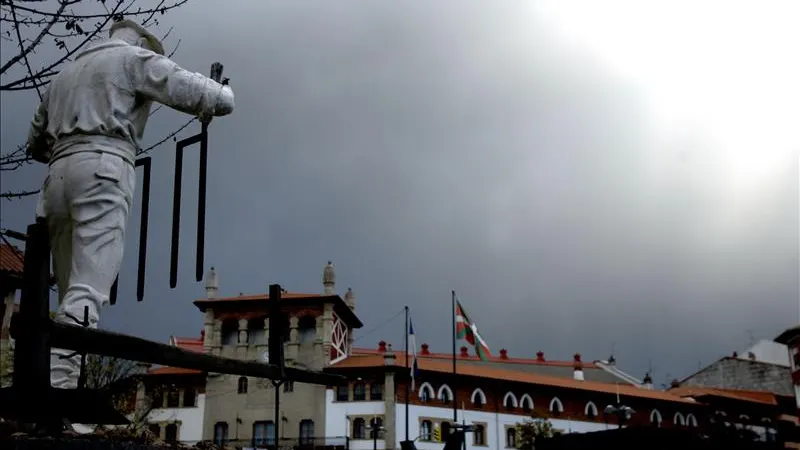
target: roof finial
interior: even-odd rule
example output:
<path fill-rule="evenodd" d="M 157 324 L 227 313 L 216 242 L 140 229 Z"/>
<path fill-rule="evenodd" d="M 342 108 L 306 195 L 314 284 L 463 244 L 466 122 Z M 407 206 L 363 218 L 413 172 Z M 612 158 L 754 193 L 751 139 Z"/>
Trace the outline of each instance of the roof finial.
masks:
<path fill-rule="evenodd" d="M 324 288 L 324 293 L 327 295 L 335 295 L 335 274 L 334 267 L 331 261 L 328 262 L 323 271 L 323 276 L 322 281 Z"/>
<path fill-rule="evenodd" d="M 206 275 L 205 290 L 206 290 L 207 298 L 216 298 L 218 293 L 219 285 L 218 276 L 216 272 L 214 267 L 212 266 Z"/>

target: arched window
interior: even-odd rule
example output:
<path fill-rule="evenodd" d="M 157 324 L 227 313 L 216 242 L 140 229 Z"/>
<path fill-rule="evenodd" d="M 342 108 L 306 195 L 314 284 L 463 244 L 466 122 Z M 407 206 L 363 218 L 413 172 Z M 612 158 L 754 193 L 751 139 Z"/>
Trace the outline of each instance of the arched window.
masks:
<path fill-rule="evenodd" d="M 554 397 L 551 401 L 549 406 L 549 410 L 553 415 L 557 415 L 562 414 L 564 410 L 562 402 L 556 397 Z"/>
<path fill-rule="evenodd" d="M 238 342 L 238 321 L 234 319 L 223 320 L 221 327 L 221 344 L 224 346 L 236 345 Z"/>
<path fill-rule="evenodd" d="M 592 418 L 594 418 L 598 416 L 598 411 L 595 404 L 593 402 L 589 401 L 585 406 L 584 413 L 587 417 Z"/>
<path fill-rule="evenodd" d="M 445 384 L 440 387 L 438 395 L 439 400 L 444 404 L 449 404 L 453 399 L 452 390 Z"/>
<path fill-rule="evenodd" d="M 225 422 L 217 422 L 214 427 L 214 443 L 219 446 L 225 445 L 228 441 L 228 424 Z"/>
<path fill-rule="evenodd" d="M 306 446 L 313 445 L 315 434 L 314 426 L 314 422 L 309 419 L 305 419 L 301 421 L 299 426 L 300 430 L 300 446 Z"/>
<path fill-rule="evenodd" d="M 503 404 L 506 409 L 513 409 L 517 407 L 518 405 L 517 399 L 513 393 L 511 392 L 507 392 L 504 397 Z"/>
<path fill-rule="evenodd" d="M 484 393 L 480 388 L 476 388 L 473 392 L 471 396 L 471 401 L 476 407 L 480 407 L 486 404 L 486 397 Z"/>
<path fill-rule="evenodd" d="M 246 394 L 248 390 L 248 378 L 243 376 L 238 379 L 238 388 L 237 390 L 238 394 Z"/>
<path fill-rule="evenodd" d="M 698 425 L 696 417 L 692 414 L 691 413 L 686 416 L 686 424 L 690 427 L 697 427 Z"/>
<path fill-rule="evenodd" d="M 364 382 L 358 382 L 354 384 L 353 397 L 353 401 L 362 401 L 366 400 L 366 388 Z"/>
<path fill-rule="evenodd" d="M 506 448 L 516 448 L 517 436 L 516 428 L 510 427 L 506 429 Z"/>
<path fill-rule="evenodd" d="M 534 409 L 534 404 L 532 399 L 528 394 L 524 394 L 521 399 L 520 402 L 521 407 L 524 412 L 530 412 Z"/>
<path fill-rule="evenodd" d="M 353 430 L 352 431 L 352 439 L 366 439 L 366 424 L 365 419 L 359 417 L 353 420 L 352 425 Z"/>
<path fill-rule="evenodd" d="M 676 412 L 674 415 L 673 420 L 674 425 L 679 426 L 685 426 L 686 422 L 683 416 L 680 412 Z"/>
<path fill-rule="evenodd" d="M 310 315 L 306 315 L 299 319 L 298 324 L 298 337 L 300 344 L 309 343 L 314 342 L 316 335 L 316 319 Z"/>
<path fill-rule="evenodd" d="M 654 408 L 651 412 L 650 417 L 650 423 L 656 427 L 660 427 L 662 422 L 662 417 L 659 411 L 655 409 Z"/>
<path fill-rule="evenodd" d="M 420 440 L 425 441 L 430 441 L 432 436 L 432 422 L 429 420 L 422 420 L 420 428 Z"/>
<path fill-rule="evenodd" d="M 165 442 L 176 442 L 178 439 L 178 427 L 176 423 L 172 423 L 165 426 Z"/>
<path fill-rule="evenodd" d="M 425 382 L 420 386 L 419 397 L 422 402 L 427 402 L 434 398 L 434 391 L 432 387 L 429 383 Z"/>

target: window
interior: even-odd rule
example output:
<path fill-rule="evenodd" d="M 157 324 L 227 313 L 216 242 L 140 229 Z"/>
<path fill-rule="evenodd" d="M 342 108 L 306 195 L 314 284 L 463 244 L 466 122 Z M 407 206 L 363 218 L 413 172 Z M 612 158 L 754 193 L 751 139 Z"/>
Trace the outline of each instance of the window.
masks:
<path fill-rule="evenodd" d="M 240 377 L 238 381 L 238 394 L 246 394 L 248 390 L 248 382 L 247 377 Z"/>
<path fill-rule="evenodd" d="M 425 383 L 420 387 L 420 400 L 425 403 L 426 403 L 432 399 L 434 395 L 433 389 L 429 384 Z"/>
<path fill-rule="evenodd" d="M 563 405 L 561 401 L 556 397 L 554 397 L 551 401 L 550 403 L 549 410 L 553 415 L 558 415 L 563 412 Z"/>
<path fill-rule="evenodd" d="M 793 351 L 793 355 L 794 367 L 796 368 L 800 367 L 800 352 L 796 351 L 798 350 L 796 348 L 794 352 Z"/>
<path fill-rule="evenodd" d="M 294 388 L 293 385 L 293 381 L 284 381 L 283 384 L 283 392 L 287 393 L 289 392 L 293 392 Z"/>
<path fill-rule="evenodd" d="M 300 445 L 305 446 L 312 445 L 314 441 L 314 421 L 307 419 L 300 421 Z"/>
<path fill-rule="evenodd" d="M 266 344 L 265 331 L 264 326 L 264 322 L 263 318 L 259 319 L 253 319 L 248 322 L 247 339 L 247 344 L 253 345 Z"/>
<path fill-rule="evenodd" d="M 377 417 L 370 420 L 370 439 L 379 439 L 382 437 L 380 428 L 383 426 L 382 419 L 383 418 Z"/>
<path fill-rule="evenodd" d="M 238 342 L 238 322 L 235 320 L 225 320 L 222 324 L 221 335 L 222 345 L 225 346 L 236 345 Z"/>
<path fill-rule="evenodd" d="M 506 428 L 506 448 L 516 448 L 517 434 L 516 429 L 514 428 L 508 427 L 510 428 Z"/>
<path fill-rule="evenodd" d="M 520 403 L 521 403 L 522 410 L 527 413 L 527 412 L 531 412 L 533 409 L 533 401 L 529 395 L 525 394 L 522 398 Z"/>
<path fill-rule="evenodd" d="M 183 404 L 184 407 L 196 407 L 196 396 L 197 394 L 194 388 L 189 387 L 184 389 Z"/>
<path fill-rule="evenodd" d="M 316 319 L 311 316 L 305 316 L 300 318 L 298 322 L 298 336 L 300 344 L 309 343 L 314 341 L 316 337 Z"/>
<path fill-rule="evenodd" d="M 347 385 L 343 385 L 345 386 L 337 386 L 337 394 L 336 399 L 341 402 L 345 402 L 349 400 L 349 389 Z"/>
<path fill-rule="evenodd" d="M 483 406 L 486 402 L 486 397 L 482 390 L 478 388 L 473 391 L 471 398 L 473 405 L 479 408 Z"/>
<path fill-rule="evenodd" d="M 164 395 L 163 390 L 159 389 L 155 389 L 155 391 L 151 391 L 150 396 L 152 400 L 152 408 L 162 408 L 164 404 Z"/>
<path fill-rule="evenodd" d="M 586 404 L 584 412 L 585 414 L 588 418 L 593 418 L 597 417 L 598 413 L 596 406 L 593 402 L 592 403 L 591 401 Z"/>
<path fill-rule="evenodd" d="M 659 411 L 655 409 L 651 411 L 650 418 L 650 423 L 655 426 L 660 427 L 662 420 L 661 413 L 660 415 Z"/>
<path fill-rule="evenodd" d="M 173 424 L 168 424 L 165 428 L 165 436 L 164 440 L 167 442 L 176 442 L 178 439 L 178 428 L 177 424 L 171 423 Z"/>
<path fill-rule="evenodd" d="M 694 415 L 692 414 L 688 414 L 686 418 L 686 422 L 689 427 L 696 427 L 698 426 L 697 421 Z"/>
<path fill-rule="evenodd" d="M 504 407 L 507 409 L 511 410 L 517 407 L 517 400 L 513 393 L 509 392 L 505 395 L 504 400 Z"/>
<path fill-rule="evenodd" d="M 173 388 L 169 390 L 167 397 L 167 408 L 175 408 L 180 407 L 180 393 L 178 389 Z"/>
<path fill-rule="evenodd" d="M 366 398 L 366 391 L 365 384 L 360 382 L 354 385 L 353 400 L 356 401 L 364 401 Z"/>
<path fill-rule="evenodd" d="M 228 440 L 228 424 L 225 422 L 219 422 L 215 424 L 214 431 L 214 443 L 219 446 L 225 445 Z"/>
<path fill-rule="evenodd" d="M 485 446 L 485 425 L 481 424 L 473 424 L 473 445 L 478 446 Z"/>
<path fill-rule="evenodd" d="M 365 419 L 359 417 L 353 420 L 352 425 L 353 430 L 352 431 L 352 439 L 365 439 L 366 433 L 366 424 Z"/>
<path fill-rule="evenodd" d="M 420 426 L 420 440 L 425 441 L 430 441 L 432 438 L 432 422 L 429 420 L 422 420 Z"/>
<path fill-rule="evenodd" d="M 451 390 L 448 385 L 444 385 L 440 388 L 439 393 L 439 400 L 444 404 L 449 404 L 452 400 L 452 394 Z"/>
<path fill-rule="evenodd" d="M 147 427 L 151 433 L 157 437 L 160 437 L 161 428 L 159 424 L 151 424 Z"/>
<path fill-rule="evenodd" d="M 680 412 L 676 412 L 674 416 L 673 417 L 673 423 L 677 426 L 684 426 L 685 424 L 685 420 L 683 416 Z"/>
<path fill-rule="evenodd" d="M 370 400 L 377 401 L 383 400 L 383 384 L 377 382 L 370 385 Z"/>
<path fill-rule="evenodd" d="M 274 422 L 270 421 L 256 421 L 253 425 L 253 445 L 256 447 L 262 447 L 272 445 L 274 445 L 274 435 L 275 431 Z"/>

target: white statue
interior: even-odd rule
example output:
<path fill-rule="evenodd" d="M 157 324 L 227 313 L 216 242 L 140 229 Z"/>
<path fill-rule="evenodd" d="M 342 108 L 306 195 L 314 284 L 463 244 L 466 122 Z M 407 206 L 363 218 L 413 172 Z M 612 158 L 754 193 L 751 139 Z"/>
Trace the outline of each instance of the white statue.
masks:
<path fill-rule="evenodd" d="M 34 115 L 28 138 L 28 154 L 38 161 L 49 164 L 49 171 L 43 185 L 36 215 L 47 219 L 60 305 L 54 319 L 60 323 L 75 324 L 66 314 L 82 319 L 84 306 L 88 306 L 90 327 L 97 327 L 100 309 L 109 302 L 110 289 L 119 271 L 122 259 L 126 227 L 134 194 L 135 180 L 134 161 L 152 104 L 157 102 L 178 110 L 205 118 L 230 114 L 235 106 L 232 89 L 202 75 L 184 70 L 164 55 L 162 44 L 141 26 L 126 19 L 112 25 L 109 39 L 92 46 L 81 53 L 53 79 Z M 61 388 L 76 388 L 81 357 L 59 358 L 72 352 L 54 348 L 51 355 L 51 385 Z"/>

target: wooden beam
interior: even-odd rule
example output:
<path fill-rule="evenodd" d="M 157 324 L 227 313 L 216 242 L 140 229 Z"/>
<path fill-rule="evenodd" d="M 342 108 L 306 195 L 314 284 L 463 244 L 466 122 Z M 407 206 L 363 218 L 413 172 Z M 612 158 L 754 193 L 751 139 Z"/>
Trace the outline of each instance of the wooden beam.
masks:
<path fill-rule="evenodd" d="M 55 347 L 94 354 L 99 354 L 129 360 L 219 373 L 281 380 L 281 370 L 275 365 L 222 357 L 189 351 L 173 346 L 99 329 L 84 328 L 79 326 L 51 322 L 51 343 Z M 331 386 L 337 386 L 346 383 L 346 378 L 342 376 L 294 368 L 285 368 L 285 379 L 301 383 Z M 24 324 L 18 323 L 23 330 Z"/>

